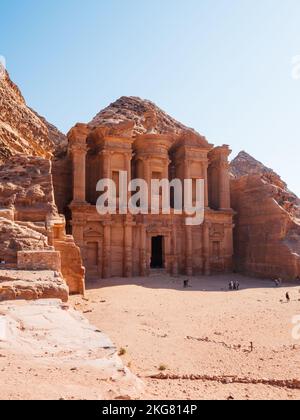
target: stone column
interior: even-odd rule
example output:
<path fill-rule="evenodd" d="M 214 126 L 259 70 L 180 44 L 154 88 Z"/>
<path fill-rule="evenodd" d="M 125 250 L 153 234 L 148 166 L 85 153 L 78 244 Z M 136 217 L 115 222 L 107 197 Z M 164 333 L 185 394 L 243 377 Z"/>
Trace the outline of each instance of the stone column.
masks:
<path fill-rule="evenodd" d="M 103 278 L 107 279 L 111 277 L 111 224 L 110 222 L 106 222 L 103 224 L 104 228 L 104 234 L 103 255 Z"/>
<path fill-rule="evenodd" d="M 211 168 L 214 174 L 213 178 L 216 178 L 215 182 L 218 182 L 219 187 L 216 192 L 216 194 L 213 198 L 214 205 L 220 210 L 228 210 L 231 208 L 230 197 L 230 177 L 229 164 L 228 159 L 231 152 L 228 145 L 224 145 L 214 149 L 210 152 L 208 156 L 210 161 Z M 212 196 L 214 193 L 214 187 L 212 184 L 211 189 Z M 211 180 L 214 182 L 214 179 Z"/>
<path fill-rule="evenodd" d="M 87 153 L 86 145 L 82 143 L 81 145 L 73 145 L 72 149 L 73 169 L 73 203 L 86 203 L 86 151 Z"/>
<path fill-rule="evenodd" d="M 204 184 L 205 192 L 205 198 L 204 202 L 205 204 L 205 208 L 208 208 L 209 206 L 209 202 L 208 185 L 208 161 L 205 161 L 203 164 L 204 181 L 205 185 Z"/>
<path fill-rule="evenodd" d="M 209 275 L 211 274 L 210 259 L 210 225 L 209 223 L 205 221 L 203 225 L 203 244 L 204 264 L 204 274 L 208 276 Z"/>
<path fill-rule="evenodd" d="M 142 277 L 146 277 L 148 269 L 147 268 L 147 251 L 146 228 L 144 224 L 142 222 L 140 225 L 140 274 Z"/>
<path fill-rule="evenodd" d="M 132 178 L 132 169 L 131 165 L 132 157 L 132 153 L 128 153 L 127 155 L 126 153 L 126 169 L 128 177 L 128 184 L 131 180 Z"/>
<path fill-rule="evenodd" d="M 223 157 L 224 161 L 223 159 L 220 163 L 219 175 L 220 177 L 220 193 L 219 191 L 220 197 L 220 209 L 226 210 L 231 208 L 230 195 L 230 180 L 229 169 L 229 165 L 227 161 L 227 158 Z"/>
<path fill-rule="evenodd" d="M 98 254 L 98 273 L 102 278 L 103 270 L 103 255 L 104 243 L 104 239 L 102 236 L 99 241 Z"/>
<path fill-rule="evenodd" d="M 224 225 L 225 232 L 224 245 L 225 249 L 224 251 L 226 263 L 226 268 L 225 266 L 226 271 L 231 271 L 233 267 L 234 243 L 233 245 L 233 231 L 234 225 L 231 223 L 229 223 Z"/>
<path fill-rule="evenodd" d="M 173 266 L 172 268 L 171 259 L 171 234 L 167 234 L 169 235 L 164 236 L 164 267 L 166 271 L 168 274 L 172 274 Z"/>
<path fill-rule="evenodd" d="M 151 175 L 150 159 L 148 158 L 144 158 L 143 163 L 144 161 L 144 178 L 147 183 L 148 187 L 148 207 L 151 208 L 151 179 L 152 173 Z"/>
<path fill-rule="evenodd" d="M 173 255 L 172 269 L 172 273 L 174 277 L 178 276 L 179 272 L 179 268 L 177 250 L 177 231 L 176 226 L 174 226 L 172 232 L 172 237 L 173 251 L 172 255 Z"/>
<path fill-rule="evenodd" d="M 190 174 L 190 162 L 186 160 L 185 159 L 184 166 L 184 171 L 183 188 L 183 204 L 185 207 L 185 200 L 184 202 L 185 194 L 185 185 L 184 181 L 187 180 L 191 179 Z"/>
<path fill-rule="evenodd" d="M 168 179 L 169 181 L 169 166 L 171 162 L 169 159 L 166 159 L 166 161 L 164 165 L 164 169 L 162 178 L 164 179 Z"/>
<path fill-rule="evenodd" d="M 185 226 L 186 246 L 186 272 L 188 276 L 192 276 L 193 274 L 193 259 L 192 254 L 193 250 L 192 237 L 192 227 L 190 226 Z M 185 161 L 184 172 L 184 179 L 190 179 L 190 165 L 189 167 L 190 162 L 187 160 Z"/>
<path fill-rule="evenodd" d="M 102 165 L 102 178 L 105 179 L 111 179 L 112 176 L 111 171 L 111 155 L 109 151 L 105 150 L 103 150 L 100 155 L 101 155 Z"/>
<path fill-rule="evenodd" d="M 126 155 L 126 166 L 128 185 L 126 186 L 127 190 L 127 196 L 128 204 L 131 197 L 131 192 L 128 191 L 128 186 L 132 179 L 132 165 L 131 167 L 132 159 L 132 153 L 128 153 L 130 154 Z"/>
<path fill-rule="evenodd" d="M 186 272 L 188 276 L 192 276 L 193 274 L 193 243 L 192 230 L 192 226 L 187 226 L 185 227 L 186 233 Z"/>
<path fill-rule="evenodd" d="M 132 221 L 129 220 L 125 222 L 124 229 L 124 277 L 129 278 L 131 278 L 133 274 L 133 268 L 132 263 L 133 265 L 132 257 L 133 235 L 133 225 Z"/>

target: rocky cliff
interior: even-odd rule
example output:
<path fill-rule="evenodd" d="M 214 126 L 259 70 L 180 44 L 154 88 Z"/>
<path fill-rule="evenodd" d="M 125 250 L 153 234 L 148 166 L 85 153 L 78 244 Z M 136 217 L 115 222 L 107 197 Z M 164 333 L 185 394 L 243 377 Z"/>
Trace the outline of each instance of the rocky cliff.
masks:
<path fill-rule="evenodd" d="M 66 148 L 67 142 L 66 137 L 44 119 L 28 107 L 18 87 L 11 81 L 7 72 L 4 77 L 0 81 L 0 162 L 4 162 L 10 157 L 19 154 L 24 154 L 49 158 L 55 155 L 63 153 Z"/>
<path fill-rule="evenodd" d="M 27 274 L 22 275 L 28 279 L 28 286 L 8 278 L 9 286 L 5 284 L 5 279 L 2 274 L 0 289 L 0 300 L 9 296 L 25 299 L 30 296 L 58 297 L 61 292 L 61 298 L 65 300 L 68 290 L 66 286 L 57 288 L 57 284 L 49 282 L 45 288 L 38 286 L 36 290 L 45 290 L 36 294 L 35 286 L 31 280 L 34 271 L 41 269 L 54 269 L 53 261 L 57 261 L 55 270 L 60 271 L 68 285 L 71 293 L 84 293 L 84 270 L 79 249 L 75 244 L 72 236 L 66 236 L 64 218 L 59 215 L 55 200 L 52 169 L 55 162 L 63 159 L 66 153 L 67 143 L 66 137 L 44 119 L 28 107 L 19 89 L 10 79 L 6 72 L 5 77 L 0 80 L 0 245 L 1 274 L 7 273 L 7 270 L 20 268 L 20 255 L 25 252 Z M 57 257 L 59 251 L 59 262 Z"/>
<path fill-rule="evenodd" d="M 280 277 L 287 280 L 294 280 L 300 276 L 300 201 L 296 195 L 289 191 L 286 184 L 282 180 L 279 175 L 256 160 L 245 152 L 241 152 L 231 163 L 232 178 L 231 183 L 231 190 L 232 206 L 237 213 L 236 218 L 236 225 L 234 237 L 235 245 L 235 261 L 237 270 L 252 275 L 276 279 Z"/>

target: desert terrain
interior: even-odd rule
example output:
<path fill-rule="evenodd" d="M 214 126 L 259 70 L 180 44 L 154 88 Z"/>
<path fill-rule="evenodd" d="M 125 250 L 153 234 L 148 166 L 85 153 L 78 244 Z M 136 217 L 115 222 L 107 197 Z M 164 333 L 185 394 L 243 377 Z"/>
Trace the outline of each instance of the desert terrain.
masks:
<path fill-rule="evenodd" d="M 70 306 L 89 319 L 92 324 L 110 338 L 119 351 L 123 363 L 145 383 L 140 399 L 164 399 L 289 399 L 298 400 L 300 396 L 299 382 L 300 372 L 300 341 L 293 339 L 293 317 L 300 315 L 300 284 L 286 285 L 276 289 L 272 282 L 239 276 L 224 276 L 193 278 L 189 289 L 182 288 L 185 277 L 173 278 L 159 275 L 153 277 L 136 279 L 132 282 L 122 279 L 102 280 L 89 282 L 85 298 L 75 296 L 70 298 Z M 2 388 L 1 399 L 96 399 L 125 397 L 114 390 L 113 382 L 100 380 L 98 370 L 92 366 L 60 362 L 56 364 L 40 361 L 32 356 L 21 356 L 8 350 L 1 352 L 0 363 L 1 381 L 7 385 Z M 240 283 L 240 291 L 228 291 L 228 283 L 232 278 Z M 290 303 L 285 303 L 287 291 L 291 299 Z M 152 379 L 158 375 L 165 379 Z"/>
<path fill-rule="evenodd" d="M 126 353 L 122 358 L 130 367 L 146 384 L 145 398 L 160 399 L 300 399 L 300 391 L 269 385 L 251 384 L 251 380 L 264 379 L 271 382 L 275 380 L 291 380 L 300 378 L 300 343 L 292 339 L 292 319 L 296 314 L 300 315 L 300 285 L 286 286 L 276 289 L 271 281 L 253 279 L 239 276 L 216 276 L 218 277 L 194 278 L 188 291 L 183 289 L 183 278 L 157 277 L 137 280 L 133 285 L 123 280 L 101 281 L 102 290 L 97 288 L 99 282 L 90 283 L 86 301 L 72 297 L 72 304 L 79 310 L 84 311 L 91 322 L 102 329 L 120 349 L 125 349 Z M 230 380 L 229 375 L 249 379 L 249 384 L 223 384 L 217 381 L 197 380 L 157 380 L 148 378 L 157 374 L 164 368 L 163 374 L 181 377 L 195 375 L 217 377 L 225 381 Z M 231 292 L 227 291 L 229 281 L 233 278 L 238 279 L 242 290 Z M 285 298 L 286 291 L 291 295 L 291 302 L 287 304 Z M 250 342 L 253 342 L 254 350 L 250 353 Z"/>

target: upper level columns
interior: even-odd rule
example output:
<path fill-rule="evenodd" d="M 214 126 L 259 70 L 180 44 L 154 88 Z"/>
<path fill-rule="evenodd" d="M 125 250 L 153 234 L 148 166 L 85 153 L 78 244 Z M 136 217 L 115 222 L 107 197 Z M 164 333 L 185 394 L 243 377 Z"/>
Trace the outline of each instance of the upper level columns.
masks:
<path fill-rule="evenodd" d="M 73 168 L 73 203 L 86 203 L 86 163 L 87 145 L 86 147 L 87 136 L 89 131 L 86 125 L 82 124 L 78 124 L 69 132 L 68 137 L 70 146 L 70 150 L 72 158 Z"/>
<path fill-rule="evenodd" d="M 100 153 L 101 161 L 102 165 L 102 178 L 105 179 L 111 179 L 111 152 L 108 150 L 102 150 Z"/>
<path fill-rule="evenodd" d="M 205 208 L 208 208 L 209 206 L 209 202 L 208 185 L 208 160 L 204 163 L 203 164 L 204 180 L 205 198 L 204 202 Z"/>
<path fill-rule="evenodd" d="M 228 158 L 231 152 L 228 146 L 225 145 L 221 147 L 218 147 L 212 150 L 209 155 L 210 163 L 210 181 L 213 185 L 217 185 L 217 191 L 212 191 L 212 197 L 213 205 L 219 210 L 228 210 L 231 208 L 230 193 L 230 178 L 229 165 Z"/>
<path fill-rule="evenodd" d="M 220 208 L 222 209 L 226 209 L 226 210 L 231 208 L 230 193 L 230 184 L 229 165 L 227 160 L 227 156 L 226 158 L 224 157 L 225 158 L 220 164 Z"/>
<path fill-rule="evenodd" d="M 86 149 L 83 145 L 83 147 L 79 149 L 77 148 L 72 151 L 73 161 L 73 202 L 85 203 L 86 199 L 86 164 L 85 166 L 86 160 Z"/>

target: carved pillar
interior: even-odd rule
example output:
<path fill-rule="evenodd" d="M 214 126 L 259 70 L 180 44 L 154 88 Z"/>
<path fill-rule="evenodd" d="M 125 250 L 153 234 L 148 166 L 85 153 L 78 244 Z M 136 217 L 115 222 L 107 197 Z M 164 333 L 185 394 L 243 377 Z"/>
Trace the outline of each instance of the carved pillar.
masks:
<path fill-rule="evenodd" d="M 167 273 L 170 274 L 172 274 L 173 268 L 171 258 L 171 234 L 164 236 L 164 268 L 165 268 Z"/>
<path fill-rule="evenodd" d="M 127 155 L 126 153 L 126 169 L 128 177 L 128 184 L 131 181 L 132 177 L 132 153 L 128 153 Z"/>
<path fill-rule="evenodd" d="M 133 264 L 132 258 L 133 236 L 133 224 L 130 220 L 125 222 L 124 231 L 124 277 L 129 278 L 131 278 L 133 274 L 133 268 L 132 264 Z"/>
<path fill-rule="evenodd" d="M 142 222 L 140 225 L 140 274 L 142 277 L 146 277 L 147 275 L 147 247 L 146 232 L 146 228 L 144 224 Z"/>
<path fill-rule="evenodd" d="M 178 276 L 179 272 L 179 268 L 177 250 L 177 231 L 176 226 L 174 226 L 172 232 L 172 236 L 173 252 L 172 271 L 173 276 Z"/>
<path fill-rule="evenodd" d="M 206 161 L 203 165 L 204 183 L 206 184 L 204 185 L 205 191 L 205 201 L 204 199 L 205 204 L 205 208 L 208 208 L 209 206 L 209 202 L 208 185 L 208 161 Z"/>
<path fill-rule="evenodd" d="M 87 152 L 85 143 L 80 145 L 74 145 L 71 150 L 72 150 L 73 170 L 73 202 L 78 203 L 86 203 L 86 152 Z"/>
<path fill-rule="evenodd" d="M 204 274 L 206 275 L 210 275 L 211 273 L 210 260 L 210 225 L 209 223 L 205 221 L 203 225 L 203 242 L 204 270 Z"/>
<path fill-rule="evenodd" d="M 148 187 L 148 205 L 150 209 L 151 203 L 151 175 L 152 177 L 151 170 L 150 160 L 149 158 L 145 158 L 143 162 L 144 162 L 144 178 L 147 183 Z"/>
<path fill-rule="evenodd" d="M 99 241 L 98 252 L 98 273 L 102 278 L 103 270 L 103 258 L 104 240 L 102 236 L 101 237 Z"/>
<path fill-rule="evenodd" d="M 126 187 L 127 189 L 127 197 L 128 203 L 131 197 L 131 193 L 132 192 L 128 191 L 128 186 L 132 179 L 132 153 L 129 153 L 126 157 L 126 168 L 127 174 L 128 180 L 127 178 L 128 184 Z"/>
<path fill-rule="evenodd" d="M 186 235 L 186 272 L 188 276 L 192 276 L 193 274 L 193 243 L 192 230 L 192 226 L 187 226 L 185 227 Z"/>
<path fill-rule="evenodd" d="M 111 179 L 112 176 L 111 171 L 111 155 L 109 151 L 105 150 L 103 150 L 100 155 L 101 155 L 102 165 L 102 178 L 105 179 Z"/>
<path fill-rule="evenodd" d="M 231 222 L 227 224 L 226 223 L 224 227 L 225 231 L 225 236 L 224 241 L 225 251 L 224 249 L 226 264 L 226 271 L 231 271 L 233 266 L 234 245 L 233 244 L 233 230 L 234 226 Z"/>
<path fill-rule="evenodd" d="M 103 278 L 107 279 L 111 277 L 111 223 L 107 222 L 105 223 L 104 224 L 104 234 L 103 255 Z"/>
<path fill-rule="evenodd" d="M 185 160 L 184 163 L 184 171 L 183 188 L 183 203 L 185 207 L 185 185 L 184 181 L 187 180 L 191 179 L 190 174 L 190 162 L 187 160 Z"/>
<path fill-rule="evenodd" d="M 192 227 L 190 226 L 185 226 L 186 246 L 186 272 L 188 276 L 192 276 L 193 274 L 193 258 L 192 254 L 193 250 L 192 237 Z M 185 160 L 184 167 L 184 178 L 188 180 L 188 179 L 192 179 L 190 177 L 190 162 L 187 160 Z"/>
<path fill-rule="evenodd" d="M 165 179 L 169 179 L 169 166 L 171 162 L 169 159 L 166 159 L 166 161 L 164 165 L 163 175 L 162 178 Z"/>
<path fill-rule="evenodd" d="M 231 152 L 228 145 L 223 145 L 212 150 L 208 155 L 210 163 L 211 177 L 210 181 L 219 184 L 215 195 L 215 186 L 213 185 L 210 186 L 211 200 L 216 209 L 227 210 L 231 208 L 230 197 L 230 176 L 228 159 Z"/>
<path fill-rule="evenodd" d="M 227 161 L 227 157 L 224 156 L 222 161 L 220 163 L 219 175 L 220 177 L 220 208 L 223 209 L 229 209 L 231 208 L 230 195 L 230 180 L 229 169 L 229 165 Z"/>

